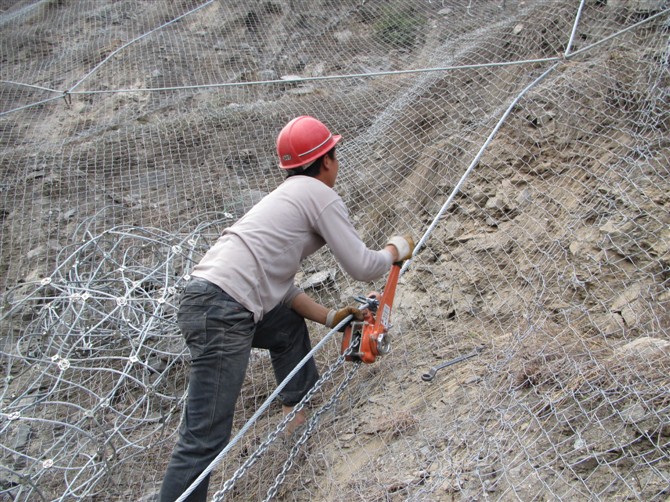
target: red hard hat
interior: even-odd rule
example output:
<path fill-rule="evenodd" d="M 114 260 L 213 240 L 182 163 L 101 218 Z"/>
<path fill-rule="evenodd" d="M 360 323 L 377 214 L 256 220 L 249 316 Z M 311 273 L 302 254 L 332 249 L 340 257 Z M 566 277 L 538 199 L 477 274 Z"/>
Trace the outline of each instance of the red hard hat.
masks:
<path fill-rule="evenodd" d="M 319 158 L 335 146 L 341 139 L 341 135 L 333 135 L 323 123 L 310 116 L 301 116 L 292 120 L 282 129 L 277 138 L 276 144 L 280 162 L 280 167 L 284 169 L 291 169 L 306 165 Z"/>

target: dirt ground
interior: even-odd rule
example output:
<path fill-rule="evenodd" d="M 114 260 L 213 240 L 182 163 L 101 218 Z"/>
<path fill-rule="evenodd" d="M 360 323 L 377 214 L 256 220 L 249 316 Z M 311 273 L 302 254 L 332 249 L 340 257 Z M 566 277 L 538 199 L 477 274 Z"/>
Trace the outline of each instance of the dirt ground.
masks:
<path fill-rule="evenodd" d="M 363 239 L 373 247 L 395 232 L 427 238 L 400 281 L 393 315 L 392 352 L 373 364 L 360 366 L 338 401 L 320 413 L 353 365 L 337 369 L 308 407 L 320 420 L 278 489 L 277 500 L 667 500 L 670 483 L 670 409 L 666 390 L 670 387 L 670 203 L 667 14 L 578 57 L 498 67 L 474 66 L 485 63 L 562 57 L 577 12 L 574 2 L 456 2 L 343 2 L 338 11 L 324 0 L 319 11 L 292 16 L 301 2 L 218 2 L 155 38 L 128 47 L 81 86 L 81 90 L 138 89 L 235 82 L 238 87 L 80 94 L 0 116 L 2 233 L 0 239 L 4 386 L 0 478 L 3 496 L 25 501 L 45 492 L 45 499 L 152 500 L 176 435 L 189 361 L 174 322 L 174 309 L 184 273 L 223 229 L 281 181 L 273 156 L 274 134 L 288 118 L 308 110 L 344 134 L 338 188 Z M 5 78 L 56 89 L 68 88 L 128 40 L 196 5 L 180 1 L 174 11 L 164 3 L 100 2 L 78 8 L 69 2 L 0 2 Z M 573 50 L 578 50 L 662 11 L 654 2 L 587 2 Z M 306 261 L 298 278 L 323 304 L 338 305 L 385 283 L 361 284 L 350 281 L 327 252 Z M 281 470 L 292 444 L 277 440 L 235 485 L 232 499 L 261 500 Z M 214 473 L 210 492 L 217 491 L 279 423 L 275 404 Z M 253 359 L 239 406 L 236 428 L 241 428 L 276 385 L 266 357 Z M 280 77 L 342 75 L 437 67 L 466 66 L 463 70 L 296 83 Z M 3 112 L 45 98 L 37 89 L 0 93 Z M 316 359 L 323 374 L 338 356 L 338 334 Z M 421 378 L 432 366 L 478 350 L 476 356 L 439 371 L 430 383 Z M 482 153 L 477 155 L 510 103 L 531 85 Z M 315 343 L 327 333 L 321 326 L 310 326 Z M 262 80 L 280 80 L 270 86 L 241 85 Z"/>

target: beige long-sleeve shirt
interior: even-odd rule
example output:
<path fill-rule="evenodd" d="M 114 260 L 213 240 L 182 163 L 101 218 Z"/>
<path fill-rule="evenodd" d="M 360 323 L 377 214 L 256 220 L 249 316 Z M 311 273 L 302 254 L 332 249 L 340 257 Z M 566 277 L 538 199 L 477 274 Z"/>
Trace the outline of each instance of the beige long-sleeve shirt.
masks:
<path fill-rule="evenodd" d="M 338 194 L 324 183 L 311 177 L 298 175 L 287 178 L 279 187 L 265 197 L 237 222 L 226 230 L 193 270 L 192 275 L 206 279 L 220 287 L 253 313 L 256 321 L 281 302 L 290 304 L 301 290 L 293 283 L 301 261 L 326 244 L 347 273 L 357 280 L 366 281 L 377 279 L 387 272 L 394 258 L 388 250 L 371 250 L 363 243 L 350 222 L 345 204 Z"/>

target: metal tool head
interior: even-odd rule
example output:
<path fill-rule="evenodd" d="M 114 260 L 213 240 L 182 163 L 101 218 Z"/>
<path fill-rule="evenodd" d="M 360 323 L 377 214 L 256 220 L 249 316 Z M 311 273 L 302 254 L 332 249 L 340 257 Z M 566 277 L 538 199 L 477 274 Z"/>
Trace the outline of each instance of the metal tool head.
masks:
<path fill-rule="evenodd" d="M 426 373 L 423 374 L 421 378 L 422 378 L 423 381 L 432 381 L 436 373 L 436 368 L 432 368 L 431 370 Z"/>

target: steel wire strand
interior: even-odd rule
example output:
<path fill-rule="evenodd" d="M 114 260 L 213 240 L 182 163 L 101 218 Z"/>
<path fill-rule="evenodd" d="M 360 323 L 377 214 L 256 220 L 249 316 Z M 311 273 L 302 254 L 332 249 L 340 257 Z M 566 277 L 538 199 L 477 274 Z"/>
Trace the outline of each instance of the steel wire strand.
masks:
<path fill-rule="evenodd" d="M 103 263 L 98 264 L 91 272 L 87 274 L 89 283 L 82 274 L 82 264 L 92 260 L 85 255 L 77 252 L 77 259 L 71 268 L 67 270 L 70 284 L 86 284 L 86 287 L 69 288 L 68 292 L 70 300 L 75 300 L 67 306 L 65 312 L 79 302 L 86 303 L 91 299 L 90 282 L 102 269 Z M 153 277 L 158 278 L 162 285 L 167 285 L 167 275 L 160 275 L 158 267 L 135 270 L 128 267 L 127 261 L 131 259 L 132 247 L 124 251 L 119 268 L 122 273 L 122 278 L 126 272 L 136 272 L 138 276 L 142 277 L 142 281 L 131 281 L 123 296 L 124 299 L 130 298 L 133 293 L 139 292 L 140 296 L 145 295 L 148 301 L 157 301 L 149 293 L 141 288 L 142 284 Z M 433 222 L 438 222 L 446 208 L 460 188 L 461 185 L 476 165 L 484 150 L 518 101 L 528 89 L 543 79 L 556 65 L 544 73 L 518 96 L 508 108 L 470 166 Z M 275 399 L 282 387 L 280 386 L 251 419 L 229 445 L 205 471 L 201 477 L 182 495 L 182 499 L 188 495 L 200 481 L 214 469 L 230 449 L 268 406 Z M 102 238 L 108 236 L 114 236 L 116 241 L 111 250 L 102 252 L 105 257 L 112 255 L 121 241 L 125 238 L 130 236 L 132 228 L 122 230 L 114 229 L 104 232 L 100 236 L 91 239 L 85 244 L 84 249 L 91 247 L 93 255 L 106 248 L 99 245 Z M 121 318 L 131 330 L 137 332 L 138 350 L 142 347 L 143 341 L 151 331 L 152 319 L 160 318 L 160 313 L 147 316 L 147 311 L 141 307 L 138 311 L 130 310 L 142 314 L 136 327 L 126 318 L 122 314 Z M 111 370 L 101 367 L 91 368 L 91 371 L 105 371 L 118 375 L 115 385 L 105 395 L 112 396 L 118 392 L 120 386 L 128 380 L 133 380 L 128 371 L 132 366 L 132 362 L 125 358 L 118 358 L 119 362 L 124 362 L 124 370 Z M 64 352 L 65 356 L 69 356 L 76 347 L 81 345 L 88 350 L 91 344 L 86 341 L 86 337 L 91 331 L 87 328 L 78 339 L 70 340 L 68 335 L 64 340 L 70 347 L 67 351 L 65 345 L 58 348 L 58 352 Z M 147 235 L 153 231 L 146 231 L 144 236 L 131 235 L 141 242 L 152 243 L 160 242 L 161 232 L 155 232 L 156 235 Z M 99 322 L 92 327 L 97 328 L 113 318 L 114 310 L 105 314 L 104 309 L 100 309 L 97 313 L 103 315 Z M 71 366 L 68 357 L 60 358 L 59 364 L 75 371 L 88 369 L 80 366 Z M 83 306 L 73 312 L 74 324 L 82 323 L 85 310 Z M 423 245 L 436 225 L 431 225 L 422 237 L 417 246 L 417 252 Z M 121 429 L 117 428 L 112 431 L 112 436 L 116 436 Z M 317 345 L 309 356 L 319 349 L 322 345 Z M 409 266 L 410 260 L 403 266 L 403 272 Z M 146 385 L 135 378 L 136 383 L 141 386 Z M 128 284 L 128 280 L 122 279 L 122 284 Z M 286 382 L 292 377 L 293 373 L 287 377 Z M 300 370 L 300 363 L 294 372 Z M 88 361 L 92 362 L 95 360 L 88 357 Z M 327 335 L 322 342 L 331 337 Z M 164 263 L 167 267 L 168 259 Z M 281 471 L 284 476 L 286 471 Z M 330 335 L 337 331 L 333 330 Z"/>
<path fill-rule="evenodd" d="M 420 251 L 441 219 L 444 213 L 454 198 L 459 192 L 462 185 L 476 166 L 487 147 L 505 122 L 507 118 L 520 99 L 532 88 L 540 82 L 558 66 L 557 63 L 543 73 L 534 81 L 525 88 L 511 103 L 503 114 L 474 159 L 459 181 L 446 201 L 433 220 L 433 222 L 423 234 L 415 248 L 413 256 Z M 231 445 L 230 445 L 212 463 L 179 498 L 178 502 L 184 500 L 211 471 L 215 466 L 214 464 L 218 465 Z M 278 486 L 285 477 L 287 469 L 283 469 L 276 480 L 271 491 L 277 492 Z M 412 263 L 412 257 L 403 264 L 400 274 L 402 275 Z M 307 362 L 304 358 L 296 367 L 298 369 Z M 283 383 L 287 383 L 293 375 L 293 373 L 287 377 Z M 351 315 L 341 323 L 343 325 L 350 320 Z M 249 427 L 245 425 L 239 435 Z M 255 415 L 250 421 L 251 423 L 255 422 Z M 224 491 L 228 491 L 230 488 L 224 486 Z M 236 435 L 235 444 L 239 438 Z M 335 329 L 328 334 L 331 335 Z M 316 427 L 315 423 L 312 427 Z"/>
<path fill-rule="evenodd" d="M 168 264 L 176 258 L 192 259 L 191 252 L 184 256 L 173 244 L 167 255 L 155 254 L 151 259 L 165 262 L 159 267 L 146 263 L 139 269 L 132 263 L 135 259 L 131 249 L 122 250 L 119 242 L 136 240 L 139 229 L 128 227 L 123 231 L 105 232 L 65 255 L 65 262 L 59 263 L 50 280 L 38 282 L 36 289 L 48 292 L 42 295 L 31 293 L 20 302 L 33 301 L 45 304 L 31 328 L 16 342 L 17 354 L 25 361 L 33 360 L 39 363 L 49 355 L 38 379 L 52 378 L 53 382 L 40 399 L 22 404 L 19 398 L 2 409 L 8 424 L 38 422 L 50 428 L 65 427 L 78 435 L 87 436 L 93 445 L 91 451 L 116 449 L 112 440 L 136 449 L 140 446 L 136 432 L 143 424 L 155 423 L 159 429 L 164 427 L 160 417 L 147 417 L 149 401 L 169 397 L 157 391 L 141 377 L 135 375 L 137 370 L 144 374 L 149 365 L 137 357 L 152 336 L 161 337 L 165 330 L 156 324 L 165 322 L 165 307 L 174 308 L 166 299 L 177 293 L 167 285 L 180 278 L 172 272 Z M 97 459 L 92 453 L 83 465 L 74 454 L 68 466 L 48 460 L 59 456 L 55 450 L 68 451 L 69 434 L 64 434 L 38 457 L 28 457 L 16 450 L 7 453 L 21 456 L 36 466 L 30 479 L 37 479 L 48 471 L 79 471 L 67 480 L 64 496 L 90 494 L 99 478 L 110 471 L 107 458 Z M 21 414 L 34 410 L 37 414 L 37 406 L 44 408 L 69 406 L 79 420 L 72 422 L 27 417 Z M 99 410 L 108 410 L 117 414 L 113 427 L 105 430 L 105 439 L 97 434 L 90 435 L 87 429 L 90 418 L 97 415 Z M 174 238 L 162 232 L 145 232 L 130 248 L 144 249 L 147 245 L 164 248 Z M 126 356 L 112 356 L 100 354 L 106 347 L 117 350 L 112 339 L 117 330 L 125 331 L 131 344 Z M 111 377 L 111 386 L 92 393 L 93 387 L 71 377 L 87 372 L 99 380 L 106 374 Z M 111 400 L 125 391 L 129 383 L 137 389 L 143 389 L 140 398 L 127 404 L 127 408 L 112 405 Z M 91 397 L 86 399 L 94 407 L 50 399 L 66 392 L 78 392 Z M 133 273 L 133 279 L 109 280 L 107 268 L 110 264 L 123 274 Z M 137 279 L 136 275 L 158 281 L 157 289 L 150 291 L 142 288 L 143 279 Z M 122 252 L 121 260 L 97 261 L 94 257 L 102 253 L 108 259 L 116 251 Z M 51 334 L 40 347 L 33 336 L 34 332 Z M 178 244 L 198 242 L 198 235 L 186 235 Z M 118 240 L 110 249 L 100 245 L 103 238 Z M 179 353 L 164 351 L 174 357 L 182 357 L 184 353 L 182 348 Z M 104 292 L 96 279 L 104 275 Z M 125 285 L 125 291 L 118 296 L 119 289 L 113 285 Z M 153 442 L 152 434 L 145 431 L 144 437 Z M 128 301 L 140 302 L 135 306 L 126 305 Z M 115 304 L 114 308 L 105 307 L 104 302 Z M 85 452 L 88 447 L 83 442 L 80 451 Z M 31 346 L 40 350 L 34 355 Z M 71 375 L 67 386 L 65 376 Z M 101 328 L 111 323 L 113 328 Z M 113 302 L 120 298 L 127 301 Z M 160 384 L 159 378 L 152 385 Z"/>
<path fill-rule="evenodd" d="M 44 356 L 59 357 L 44 364 L 40 375 L 35 376 L 36 386 L 41 389 L 40 382 L 52 381 L 45 392 L 47 396 L 62 396 L 62 400 L 54 399 L 26 405 L 22 400 L 29 401 L 27 392 L 16 398 L 6 399 L 11 403 L 4 410 L 29 410 L 38 404 L 64 406 L 69 393 L 77 390 L 90 395 L 90 401 L 77 404 L 76 409 L 79 414 L 110 408 L 109 400 L 121 391 L 126 379 L 144 391 L 140 402 L 171 398 L 166 394 L 152 394 L 151 383 L 133 373 L 139 366 L 145 371 L 152 366 L 145 361 L 136 361 L 143 351 L 159 352 L 172 358 L 170 364 L 185 356 L 184 348 L 180 352 L 164 348 L 148 347 L 153 337 L 160 343 L 172 337 L 163 333 L 164 327 L 154 324 L 164 319 L 160 301 L 171 296 L 153 296 L 152 292 L 142 287 L 143 277 L 157 279 L 161 287 L 176 283 L 169 270 L 162 270 L 168 261 L 177 258 L 177 253 L 168 256 L 165 263 L 160 263 L 164 254 L 157 254 L 153 263 L 159 265 L 155 268 L 132 255 L 135 245 L 123 252 L 117 261 L 115 254 L 124 240 L 138 239 L 137 250 L 143 245 L 161 246 L 171 238 L 158 230 L 147 237 L 138 235 L 131 226 L 124 230 L 104 235 L 111 238 L 113 256 L 107 256 L 90 270 L 80 264 L 69 269 L 73 262 L 64 254 L 48 284 L 35 284 L 34 290 L 24 297 L 18 298 L 14 305 L 18 311 L 30 303 L 39 306 L 45 301 L 55 300 L 55 304 L 40 313 L 40 321 L 30 325 L 25 335 L 17 339 L 15 353 L 6 355 L 37 364 Z M 609 402 L 612 398 L 593 388 L 584 387 L 580 397 L 566 389 L 565 393 L 547 402 L 551 410 L 558 417 L 557 406 L 575 400 L 574 408 L 585 414 L 591 413 L 581 403 L 590 396 Z M 86 493 L 93 488 L 105 469 L 100 469 L 88 479 L 82 467 L 81 472 L 67 483 L 63 496 Z M 134 414 L 140 407 L 136 401 L 124 408 L 122 400 L 120 405 L 110 407 L 124 422 L 131 434 L 145 422 Z M 112 392 L 105 387 L 94 392 L 94 376 L 85 376 L 80 380 L 64 378 L 74 372 L 97 374 L 109 374 L 117 380 Z M 86 228 L 86 233 L 91 239 L 81 256 L 88 262 L 96 256 L 104 256 L 103 237 Z M 141 446 L 141 440 L 123 436 L 123 427 L 117 423 L 109 434 L 109 438 L 120 437 L 127 444 Z M 104 288 L 96 286 L 105 275 L 114 276 L 115 270 L 105 270 L 108 266 L 125 267 L 118 280 L 110 279 Z M 573 53 L 567 50 L 565 57 L 573 57 L 631 29 L 629 28 Z M 18 416 L 10 419 L 8 414 L 3 424 L 6 429 L 27 418 Z M 83 435 L 91 434 L 83 425 L 85 416 L 72 430 Z M 65 449 L 70 436 L 65 435 L 57 443 L 63 455 L 69 454 Z M 629 390 L 642 402 L 648 397 L 630 384 Z M 556 448 L 555 456 L 570 465 L 568 455 Z M 662 422 L 667 411 L 667 404 L 656 411 L 658 420 Z M 44 420 L 46 424 L 70 427 L 64 419 L 53 421 Z M 190 234 L 188 239 L 197 239 L 199 234 L 209 228 L 205 225 Z M 105 351 L 121 350 L 126 355 L 109 358 Z M 657 383 L 659 389 L 664 389 L 665 379 L 658 377 L 647 384 Z M 667 448 L 659 435 L 654 441 L 659 451 Z M 78 469 L 74 454 L 70 461 L 68 473 Z M 119 300 L 122 304 L 107 308 L 105 301 Z M 179 407 L 180 397 L 172 397 L 172 405 L 173 410 Z M 100 319 L 90 325 L 85 317 L 89 314 Z M 154 384 L 168 378 L 166 372 L 161 372 Z M 546 290 L 546 277 L 540 276 L 542 290 Z M 54 468 L 41 466 L 39 476 Z M 622 368 L 626 375 L 636 373 L 633 368 Z M 173 304 L 163 303 L 163 309 L 175 310 Z M 121 366 L 109 369 L 105 367 L 108 361 Z M 96 466 L 95 456 L 91 454 L 88 465 Z M 646 22 L 668 12 L 666 10 L 639 23 Z M 28 456 L 36 464 L 43 460 L 36 456 Z M 28 475 L 25 479 L 28 486 L 35 483 Z M 118 332 L 123 334 L 115 343 L 113 335 Z M 47 339 L 41 335 L 48 332 L 56 335 Z M 194 244 L 187 246 L 191 254 L 196 249 Z M 22 456 L 26 454 L 12 449 L 12 454 Z M 191 255 L 185 263 L 195 261 Z M 664 398 L 662 392 L 653 399 Z M 113 291 L 124 291 L 115 297 Z M 17 290 L 31 287 L 24 284 Z M 10 315 L 6 311 L 3 320 Z M 576 32 L 576 22 L 572 34 Z"/>
<path fill-rule="evenodd" d="M 288 457 L 285 461 L 279 474 L 277 475 L 273 484 L 268 490 L 264 501 L 266 502 L 274 498 L 283 482 L 285 481 L 286 475 L 293 465 L 299 452 L 311 435 L 316 429 L 323 414 L 333 408 L 352 380 L 361 363 L 356 363 L 333 393 L 329 400 L 320 407 L 309 420 L 307 426 L 302 432 L 290 451 Z M 343 362 L 345 357 L 352 351 L 349 348 L 338 360 Z M 306 403 L 310 399 L 305 399 Z"/>
<path fill-rule="evenodd" d="M 558 62 L 545 71 L 536 79 L 522 90 L 515 98 L 505 111 L 471 163 L 458 182 L 445 202 L 440 209 L 435 217 L 416 245 L 413 256 L 406 260 L 401 269 L 400 274 L 404 274 L 412 262 L 413 257 L 420 251 L 441 219 L 455 197 L 460 191 L 460 189 L 478 163 L 485 151 L 516 105 L 527 92 L 538 84 L 558 66 Z M 188 490 L 177 501 L 183 500 L 190 494 L 205 476 L 200 476 Z M 278 488 L 278 486 L 281 482 L 278 477 L 273 488 L 274 493 Z M 286 472 L 283 469 L 279 476 L 284 480 Z M 298 369 L 307 362 L 303 360 L 297 366 Z M 343 323 L 349 321 L 351 317 L 350 315 Z M 287 382 L 292 375 L 289 375 L 285 381 Z"/>
<path fill-rule="evenodd" d="M 416 246 L 412 258 L 419 252 L 439 222 L 464 183 L 478 163 L 485 151 L 518 103 L 526 93 L 541 82 L 561 64 L 557 62 L 544 72 L 520 92 L 507 108 L 483 144 L 475 157 L 458 182 L 445 202 L 436 215 Z M 573 38 L 578 26 L 584 2 L 582 0 L 573 24 L 573 28 L 565 56 L 576 55 L 623 34 L 638 26 L 670 11 L 666 10 L 642 21 L 626 30 L 622 30 L 606 39 L 574 53 L 569 54 Z M 268 493 L 266 501 L 276 494 L 278 487 L 285 478 L 286 472 L 290 467 L 293 456 L 290 456 Z M 401 275 L 411 266 L 412 260 L 411 258 L 403 264 Z M 310 424 L 310 428 L 316 425 Z"/>
<path fill-rule="evenodd" d="M 285 378 L 266 399 L 263 403 L 226 446 L 182 494 L 175 502 L 180 502 L 190 495 L 197 486 L 216 468 L 229 452 L 244 436 L 251 427 L 278 397 L 281 391 L 307 362 L 315 356 L 330 340 L 334 335 L 353 318 L 349 315 L 327 333 L 303 358 L 289 373 Z M 300 402 L 284 419 L 281 424 L 282 430 L 286 425 L 304 405 L 308 397 L 310 398 L 318 389 L 313 387 Z M 341 365 L 344 360 L 344 356 L 342 354 L 329 368 L 323 376 L 330 375 Z M 274 434 L 270 443 L 276 438 L 278 434 Z M 318 382 L 325 381 L 322 376 Z"/>

